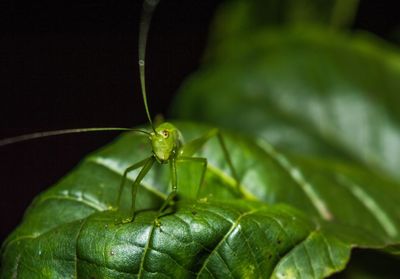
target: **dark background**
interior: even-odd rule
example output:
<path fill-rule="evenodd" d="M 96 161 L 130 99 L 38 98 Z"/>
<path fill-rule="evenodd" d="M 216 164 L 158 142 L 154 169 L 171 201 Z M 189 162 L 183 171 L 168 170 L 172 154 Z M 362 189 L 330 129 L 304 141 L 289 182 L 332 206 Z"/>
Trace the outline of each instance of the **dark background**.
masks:
<path fill-rule="evenodd" d="M 32 1 L 29 5 L 21 1 L 0 0 L 0 138 L 38 131 L 84 127 L 105 127 L 109 126 L 130 127 L 147 122 L 138 84 L 137 48 L 138 26 L 142 0 L 104 0 L 56 1 L 52 0 Z M 210 22 L 217 6 L 222 1 L 210 0 L 170 0 L 161 2 L 153 17 L 147 51 L 147 79 L 150 109 L 153 116 L 157 113 L 166 114 L 173 95 L 184 78 L 198 67 L 206 42 Z M 110 141 L 117 133 L 105 133 L 70 135 L 26 142 L 0 148 L 0 242 L 20 222 L 23 212 L 35 196 L 68 172 L 83 156 Z M 355 22 L 354 29 L 366 29 L 395 43 L 399 26 L 397 10 L 393 1 L 362 0 Z"/>

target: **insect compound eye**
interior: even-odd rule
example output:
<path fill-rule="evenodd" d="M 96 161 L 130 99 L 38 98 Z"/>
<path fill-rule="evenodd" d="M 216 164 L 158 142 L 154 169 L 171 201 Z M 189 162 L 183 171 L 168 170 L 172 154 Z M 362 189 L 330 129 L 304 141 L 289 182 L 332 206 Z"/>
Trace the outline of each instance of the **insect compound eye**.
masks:
<path fill-rule="evenodd" d="M 167 130 L 163 130 L 161 133 L 164 138 L 168 138 L 169 136 L 169 132 Z"/>

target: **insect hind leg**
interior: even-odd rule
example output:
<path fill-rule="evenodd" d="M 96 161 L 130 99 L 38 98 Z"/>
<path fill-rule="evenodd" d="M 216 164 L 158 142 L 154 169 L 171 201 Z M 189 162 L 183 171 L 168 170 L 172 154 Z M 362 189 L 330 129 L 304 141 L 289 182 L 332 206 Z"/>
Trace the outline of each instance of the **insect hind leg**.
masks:
<path fill-rule="evenodd" d="M 235 168 L 233 164 L 224 139 L 219 129 L 215 128 L 210 130 L 202 136 L 191 141 L 187 143 L 182 147 L 181 152 L 181 157 L 190 157 L 200 149 L 205 144 L 213 137 L 217 137 L 218 141 L 220 147 L 223 152 L 224 157 L 227 163 L 230 170 L 231 174 L 235 181 L 235 190 L 236 194 L 240 197 L 244 196 L 240 186 L 240 182 Z"/>

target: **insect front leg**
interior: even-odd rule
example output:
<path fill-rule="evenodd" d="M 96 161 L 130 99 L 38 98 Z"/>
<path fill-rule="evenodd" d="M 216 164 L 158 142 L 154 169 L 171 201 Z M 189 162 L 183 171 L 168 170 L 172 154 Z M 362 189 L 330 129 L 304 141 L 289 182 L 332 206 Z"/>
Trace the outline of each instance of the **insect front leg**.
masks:
<path fill-rule="evenodd" d="M 138 188 L 142 180 L 151 168 L 154 163 L 156 159 L 155 159 L 154 155 L 151 156 L 127 168 L 124 172 L 122 180 L 120 185 L 118 197 L 117 202 L 117 208 L 119 208 L 121 198 L 124 185 L 126 181 L 128 173 L 132 171 L 141 167 L 143 167 L 142 168 L 136 178 L 132 186 L 132 198 L 130 214 L 128 218 L 124 220 L 123 219 L 123 223 L 127 223 L 132 221 L 134 217 L 135 213 L 136 197 Z"/>
<path fill-rule="evenodd" d="M 160 227 L 161 225 L 160 221 L 158 220 L 163 214 L 164 210 L 168 207 L 175 197 L 177 193 L 178 187 L 177 167 L 177 163 L 193 162 L 198 163 L 202 165 L 202 171 L 199 184 L 198 185 L 196 192 L 196 198 L 198 195 L 200 187 L 203 183 L 205 177 L 205 173 L 207 168 L 207 160 L 206 158 L 196 157 L 185 157 L 179 156 L 179 157 L 170 161 L 170 167 L 172 190 L 163 204 L 159 211 L 158 217 L 155 221 L 156 226 Z"/>
<path fill-rule="evenodd" d="M 177 190 L 177 184 L 178 182 L 176 165 L 176 161 L 175 159 L 171 159 L 169 163 L 170 169 L 170 173 L 172 190 L 167 197 L 163 204 L 159 210 L 159 214 L 161 214 L 174 198 L 176 196 Z"/>
<path fill-rule="evenodd" d="M 204 180 L 207 167 L 207 160 L 206 158 L 196 157 L 183 157 L 181 156 L 171 161 L 170 166 L 172 190 L 163 204 L 159 211 L 162 212 L 166 209 L 176 195 L 178 190 L 178 182 L 177 171 L 176 167 L 177 163 L 183 163 L 192 162 L 201 164 L 202 166 L 201 174 L 199 183 L 197 187 L 196 188 L 196 192 L 193 196 L 197 198 L 199 193 L 200 186 L 202 185 Z"/>

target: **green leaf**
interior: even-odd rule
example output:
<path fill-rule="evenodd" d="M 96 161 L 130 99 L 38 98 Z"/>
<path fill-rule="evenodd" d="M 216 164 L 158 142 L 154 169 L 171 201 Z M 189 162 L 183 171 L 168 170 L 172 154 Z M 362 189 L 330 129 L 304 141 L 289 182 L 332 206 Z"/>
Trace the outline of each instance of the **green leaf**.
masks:
<path fill-rule="evenodd" d="M 268 207 L 257 205 L 220 204 L 216 206 L 212 204 L 191 203 L 177 206 L 176 213 L 163 217 L 161 227 L 154 226 L 155 212 L 145 212 L 138 214 L 134 222 L 127 224 L 115 224 L 116 213 L 108 211 L 93 214 L 82 220 L 61 225 L 29 241 L 21 238 L 10 243 L 5 252 L 6 256 L 15 256 L 18 260 L 12 263 L 6 263 L 11 271 L 20 278 L 33 278 L 32 273 L 38 278 L 48 277 L 77 278 L 132 278 L 132 275 L 147 277 L 155 276 L 159 278 L 185 278 L 192 277 L 196 274 L 207 277 L 208 273 L 240 275 L 250 272 L 259 275 L 269 273 L 279 257 L 291 249 L 307 235 L 310 225 L 301 218 L 294 220 L 294 212 L 284 207 Z M 269 238 L 273 241 L 258 248 L 257 243 Z M 251 272 L 246 267 L 251 265 L 255 266 Z M 6 278 L 12 272 L 2 274 Z M 285 226 L 287 231 L 283 231 L 281 226 Z M 18 249 L 18 255 L 13 254 Z M 264 260 L 269 257 L 269 262 Z"/>
<path fill-rule="evenodd" d="M 133 223 L 123 224 L 119 221 L 126 215 L 131 202 L 130 189 L 126 187 L 120 212 L 108 210 L 114 206 L 122 173 L 130 165 L 149 155 L 150 147 L 146 138 L 132 133 L 123 134 L 118 140 L 86 158 L 79 166 L 58 183 L 36 198 L 26 213 L 22 223 L 3 244 L 1 278 L 130 278 L 134 275 L 145 278 L 257 278 L 261 277 L 284 278 L 292 274 L 301 274 L 310 278 L 321 278 L 343 269 L 350 256 L 350 250 L 354 247 L 384 248 L 399 242 L 400 216 L 397 204 L 399 185 L 386 179 L 371 175 L 367 170 L 350 164 L 327 162 L 319 159 L 311 160 L 279 152 L 263 141 L 255 142 L 239 135 L 223 132 L 229 150 L 241 181 L 244 199 L 236 199 L 234 188 L 235 184 L 217 140 L 213 139 L 197 155 L 209 159 L 206 177 L 198 202 L 183 198 L 160 219 L 161 226 L 156 225 L 157 210 L 168 193 L 168 166 L 159 164 L 148 173 L 139 189 L 137 201 L 139 210 Z M 206 132 L 210 127 L 186 123 L 175 123 L 188 141 Z M 359 199 L 358 194 L 371 198 L 367 203 Z M 187 185 L 183 178 L 178 184 L 181 189 Z M 400 252 L 397 246 L 391 246 L 392 253 Z M 378 195 L 374 186 L 376 182 L 381 186 Z M 131 183 L 137 172 L 128 176 Z M 373 210 L 376 206 L 381 210 L 378 215 Z"/>
<path fill-rule="evenodd" d="M 386 235 L 393 240 L 393 246 L 385 247 L 384 252 L 399 255 L 397 219 L 392 213 L 399 214 L 400 189 L 399 185 L 400 173 L 398 169 L 400 161 L 400 115 L 397 107 L 400 102 L 400 57 L 397 49 L 367 34 L 342 34 L 316 26 L 307 25 L 312 19 L 288 21 L 268 23 L 259 20 L 263 5 L 252 1 L 238 1 L 220 13 L 207 55 L 208 60 L 199 71 L 190 77 L 182 87 L 172 111 L 176 117 L 211 123 L 253 137 L 260 137 L 258 143 L 275 161 L 286 172 L 286 176 L 264 165 L 264 169 L 280 178 L 288 176 L 304 191 L 293 196 L 307 198 L 295 200 L 286 199 L 291 196 L 287 181 L 274 180 L 271 184 L 287 191 L 276 199 L 293 206 L 312 216 L 322 219 L 318 222 L 323 232 L 315 232 L 289 253 L 275 268 L 272 278 L 322 278 L 345 267 L 349 256 L 349 247 L 378 248 L 372 242 Z M 367 273 L 371 278 L 396 278 L 393 271 L 398 264 L 398 257 L 390 261 L 382 255 L 376 263 L 382 261 L 384 267 L 371 273 L 368 267 L 375 265 L 363 258 L 358 262 L 356 253 L 356 266 L 348 269 L 337 278 L 365 278 Z M 329 257 L 333 250 L 340 257 Z M 392 196 L 392 206 L 385 208 Z M 375 236 L 368 235 L 374 230 Z"/>
<path fill-rule="evenodd" d="M 400 157 L 397 103 L 399 60 L 397 52 L 371 39 L 359 38 L 355 39 L 318 29 L 292 28 L 300 22 L 342 25 L 349 20 L 355 1 L 323 1 L 309 9 L 299 9 L 306 1 L 267 2 L 283 5 L 285 12 L 276 22 L 284 19 L 291 26 L 274 31 L 270 22 L 259 23 L 264 17 L 241 14 L 245 27 L 220 21 L 219 32 L 229 35 L 214 46 L 211 63 L 185 85 L 178 110 L 181 114 L 203 120 L 212 120 L 244 134 L 223 132 L 241 183 L 242 198 L 238 198 L 233 178 L 217 140 L 213 140 L 195 155 L 207 158 L 208 162 L 206 177 L 198 200 L 190 200 L 199 179 L 199 170 L 193 165 L 179 166 L 179 200 L 156 222 L 157 210 L 168 195 L 169 174 L 167 165 L 156 165 L 144 179 L 137 195 L 137 215 L 132 223 L 121 223 L 128 213 L 132 197 L 128 186 L 124 190 L 120 211 L 114 210 L 121 177 L 126 167 L 152 154 L 147 140 L 134 134 L 125 134 L 114 143 L 89 156 L 73 171 L 58 183 L 36 198 L 26 213 L 21 224 L 2 245 L 0 278 L 290 278 L 324 278 L 344 269 L 354 248 L 368 248 L 396 255 L 400 255 L 400 184 L 384 173 L 398 176 L 396 165 Z M 204 133 L 211 127 L 187 123 L 176 123 L 188 141 Z M 356 265 L 338 276 L 362 276 L 366 275 L 365 258 L 360 266 Z M 330 8 L 319 14 L 315 8 L 320 4 Z M 130 185 L 138 174 L 137 170 L 129 176 Z M 344 6 L 347 14 L 337 17 Z M 268 30 L 251 27 L 268 25 Z M 399 264 L 395 257 L 392 264 Z"/>
<path fill-rule="evenodd" d="M 232 36 L 243 37 L 250 33 L 265 28 L 271 28 L 284 25 L 290 26 L 305 25 L 312 25 L 314 24 L 332 28 L 345 27 L 351 24 L 358 5 L 359 0 L 255 0 L 249 0 L 245 1 L 239 0 L 226 1 L 217 12 L 213 39 L 218 41 L 221 37 L 223 41 Z"/>
<path fill-rule="evenodd" d="M 320 29 L 282 29 L 253 33 L 244 38 L 228 39 L 215 47 L 214 60 L 190 78 L 183 86 L 173 111 L 177 115 L 182 118 L 204 121 L 251 135 L 261 136 L 280 149 L 300 154 L 337 158 L 360 163 L 369 167 L 372 172 L 384 172 L 399 179 L 400 151 L 400 112 L 397 107 L 400 102 L 400 57 L 398 51 L 375 39 L 364 36 L 349 36 L 330 32 Z"/>

